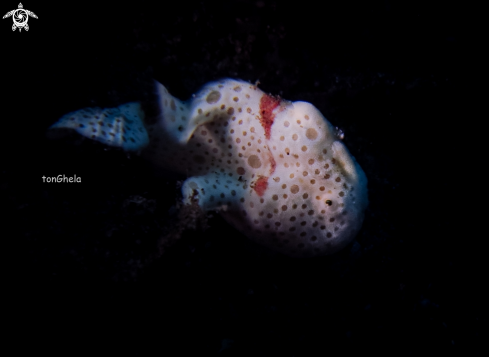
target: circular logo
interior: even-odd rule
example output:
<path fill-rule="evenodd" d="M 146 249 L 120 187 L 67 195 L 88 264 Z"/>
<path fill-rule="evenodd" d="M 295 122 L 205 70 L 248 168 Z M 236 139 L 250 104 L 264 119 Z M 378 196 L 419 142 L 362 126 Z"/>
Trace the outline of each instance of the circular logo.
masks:
<path fill-rule="evenodd" d="M 23 9 L 17 9 L 13 14 L 13 18 L 14 24 L 18 27 L 24 27 L 26 24 L 28 20 L 28 16 L 27 12 Z"/>

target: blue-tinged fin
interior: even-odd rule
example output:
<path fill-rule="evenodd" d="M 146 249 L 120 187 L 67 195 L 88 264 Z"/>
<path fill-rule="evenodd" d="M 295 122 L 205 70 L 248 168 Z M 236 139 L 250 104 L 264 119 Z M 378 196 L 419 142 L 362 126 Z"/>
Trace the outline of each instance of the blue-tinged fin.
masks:
<path fill-rule="evenodd" d="M 137 151 L 142 149 L 148 145 L 149 141 L 148 134 L 144 124 L 144 113 L 141 108 L 140 103 L 135 102 L 127 103 L 115 108 L 87 108 L 66 114 L 48 129 L 54 131 L 61 129 L 70 129 L 74 130 L 81 135 L 100 142 L 107 145 L 121 148 L 128 151 Z"/>

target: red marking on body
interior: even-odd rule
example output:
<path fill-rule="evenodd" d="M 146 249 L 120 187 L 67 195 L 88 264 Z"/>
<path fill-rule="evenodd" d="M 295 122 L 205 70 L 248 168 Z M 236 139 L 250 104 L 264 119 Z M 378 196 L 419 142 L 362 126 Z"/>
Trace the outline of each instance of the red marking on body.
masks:
<path fill-rule="evenodd" d="M 269 173 L 270 177 L 274 172 L 276 167 L 276 163 L 273 156 L 271 152 L 270 151 L 268 152 L 269 158 L 269 159 L 271 166 Z"/>
<path fill-rule="evenodd" d="M 260 121 L 265 131 L 265 137 L 270 140 L 271 131 L 271 127 L 273 123 L 275 116 L 272 112 L 279 105 L 281 100 L 277 98 L 264 94 L 260 100 Z"/>
<path fill-rule="evenodd" d="M 255 184 L 253 188 L 258 195 L 258 196 L 262 197 L 264 193 L 268 186 L 268 177 L 260 176 L 262 177 L 259 177 Z"/>

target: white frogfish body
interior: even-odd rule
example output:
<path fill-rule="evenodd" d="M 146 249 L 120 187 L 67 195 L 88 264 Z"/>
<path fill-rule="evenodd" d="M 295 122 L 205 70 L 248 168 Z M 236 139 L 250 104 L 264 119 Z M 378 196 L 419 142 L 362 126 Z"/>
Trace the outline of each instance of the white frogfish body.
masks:
<path fill-rule="evenodd" d="M 184 204 L 196 199 L 202 209 L 218 211 L 225 219 L 249 238 L 261 244 L 290 256 L 303 257 L 325 255 L 336 252 L 353 240 L 361 227 L 367 205 L 367 179 L 362 169 L 335 134 L 335 129 L 312 104 L 304 102 L 289 102 L 266 94 L 255 86 L 243 81 L 227 79 L 207 84 L 189 100 L 184 102 L 172 96 L 162 84 L 156 83 L 159 101 L 159 110 L 156 116 L 145 115 L 139 103 L 130 103 L 111 109 L 89 108 L 65 115 L 50 128 L 71 128 L 85 136 L 112 146 L 117 146 L 127 150 L 143 150 L 143 154 L 156 165 L 188 176 L 182 187 Z"/>

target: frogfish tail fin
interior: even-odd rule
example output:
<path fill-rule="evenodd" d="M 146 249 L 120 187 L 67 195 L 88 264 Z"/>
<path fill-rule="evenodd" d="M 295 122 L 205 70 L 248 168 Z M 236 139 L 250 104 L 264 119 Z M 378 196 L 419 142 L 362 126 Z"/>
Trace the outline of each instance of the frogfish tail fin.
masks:
<path fill-rule="evenodd" d="M 128 151 L 139 151 L 148 145 L 149 141 L 148 133 L 144 124 L 144 113 L 139 102 L 131 102 L 119 106 L 115 108 L 87 108 L 72 112 L 65 115 L 49 128 L 48 133 L 49 136 L 56 136 L 56 132 L 62 130 L 71 129 L 83 136 L 110 146 L 119 147 Z"/>

